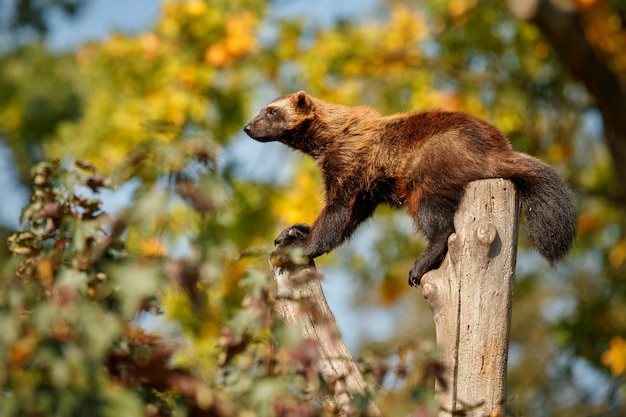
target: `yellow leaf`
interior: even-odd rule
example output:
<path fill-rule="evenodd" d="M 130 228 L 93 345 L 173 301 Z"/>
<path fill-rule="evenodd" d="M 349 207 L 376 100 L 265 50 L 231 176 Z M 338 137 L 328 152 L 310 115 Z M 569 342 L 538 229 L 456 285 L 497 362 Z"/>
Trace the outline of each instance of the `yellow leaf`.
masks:
<path fill-rule="evenodd" d="M 18 367 L 32 355 L 39 341 L 39 336 L 33 332 L 35 331 L 29 331 L 26 335 L 14 342 L 9 349 L 8 354 L 8 359 L 10 366 Z"/>
<path fill-rule="evenodd" d="M 161 41 L 157 35 L 153 32 L 149 32 L 144 34 L 139 37 L 139 43 L 144 53 L 144 58 L 150 61 L 154 60 L 157 57 L 161 47 Z"/>
<path fill-rule="evenodd" d="M 46 288 L 50 288 L 53 282 L 54 269 L 55 269 L 54 263 L 49 259 L 43 259 L 36 264 L 36 271 L 39 278 L 42 284 Z"/>
<path fill-rule="evenodd" d="M 220 41 L 207 47 L 204 56 L 205 62 L 216 67 L 226 67 L 231 65 L 238 59 L 256 50 L 258 46 L 254 32 L 254 28 L 256 23 L 256 18 L 254 14 L 250 12 L 244 12 L 227 17 L 225 24 L 226 37 Z"/>
<path fill-rule="evenodd" d="M 626 368 L 626 340 L 618 336 L 617 336 L 610 339 L 609 347 L 602 355 L 601 360 L 603 364 L 610 368 L 612 374 L 616 376 L 622 375 Z"/>
<path fill-rule="evenodd" d="M 218 67 L 229 66 L 232 62 L 231 57 L 228 52 L 226 45 L 222 43 L 218 43 L 209 46 L 205 51 L 204 58 L 206 63 L 213 66 Z"/>
<path fill-rule="evenodd" d="M 477 4 L 477 0 L 452 0 L 448 5 L 448 11 L 450 15 L 454 18 L 458 18 L 465 14 L 469 10 Z"/>
<path fill-rule="evenodd" d="M 608 259 L 611 266 L 616 269 L 623 265 L 626 261 L 626 240 L 622 240 L 611 249 L 608 256 Z"/>
<path fill-rule="evenodd" d="M 140 250 L 141 254 L 148 257 L 160 257 L 166 255 L 166 247 L 163 241 L 158 238 L 154 237 L 142 242 L 141 241 Z"/>
<path fill-rule="evenodd" d="M 569 159 L 572 156 L 570 155 L 571 149 L 565 144 L 559 143 L 555 143 L 549 147 L 547 153 L 550 160 L 555 161 L 561 161 Z"/>
<path fill-rule="evenodd" d="M 196 17 L 204 15 L 208 11 L 208 6 L 206 2 L 201 0 L 191 0 L 184 3 L 184 12 L 190 16 Z"/>

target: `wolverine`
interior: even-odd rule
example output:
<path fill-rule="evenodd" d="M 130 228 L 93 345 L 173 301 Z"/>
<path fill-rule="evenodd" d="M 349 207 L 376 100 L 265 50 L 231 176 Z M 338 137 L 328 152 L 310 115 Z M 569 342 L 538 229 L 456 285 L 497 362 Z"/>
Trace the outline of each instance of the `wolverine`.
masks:
<path fill-rule="evenodd" d="M 439 266 L 447 251 L 447 239 L 454 231 L 453 220 L 466 184 L 474 180 L 500 178 L 511 180 L 518 190 L 525 221 L 527 241 L 552 264 L 564 257 L 571 248 L 576 234 L 577 216 L 569 188 L 556 170 L 536 158 L 514 151 L 505 136 L 494 125 L 463 112 L 436 110 L 383 116 L 368 106 L 353 107 L 325 102 L 301 91 L 277 98 L 262 108 L 257 116 L 245 126 L 244 131 L 252 138 L 260 142 L 279 141 L 314 158 L 319 166 L 325 187 L 325 206 L 312 225 L 296 224 L 284 230 L 275 241 L 277 247 L 301 247 L 305 255 L 312 259 L 332 250 L 348 239 L 359 225 L 372 215 L 378 205 L 384 203 L 396 208 L 405 208 L 428 242 L 409 273 L 409 284 L 416 287 L 425 273 Z"/>

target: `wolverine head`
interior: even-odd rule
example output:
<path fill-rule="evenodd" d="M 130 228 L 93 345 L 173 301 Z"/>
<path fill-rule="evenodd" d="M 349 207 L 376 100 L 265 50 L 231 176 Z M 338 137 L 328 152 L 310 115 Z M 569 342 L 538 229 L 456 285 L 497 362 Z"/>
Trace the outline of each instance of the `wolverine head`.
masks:
<path fill-rule="evenodd" d="M 293 145 L 294 138 L 304 131 L 308 125 L 308 122 L 313 119 L 313 109 L 314 105 L 312 97 L 303 91 L 279 97 L 263 107 L 257 116 L 245 126 L 244 131 L 252 138 L 260 142 L 279 141 L 289 145 Z"/>

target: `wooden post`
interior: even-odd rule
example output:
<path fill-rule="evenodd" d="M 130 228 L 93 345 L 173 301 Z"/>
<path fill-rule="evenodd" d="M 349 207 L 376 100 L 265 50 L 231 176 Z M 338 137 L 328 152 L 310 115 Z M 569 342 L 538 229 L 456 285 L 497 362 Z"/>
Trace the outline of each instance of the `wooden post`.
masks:
<path fill-rule="evenodd" d="M 506 372 L 517 243 L 519 207 L 516 191 L 512 182 L 501 179 L 492 179 L 472 182 L 466 187 L 465 194 L 455 217 L 455 233 L 448 239 L 448 253 L 440 268 L 426 274 L 422 279 L 422 291 L 432 311 L 435 323 L 437 343 L 444 369 L 443 378 L 436 383 L 437 398 L 441 406 L 438 417 L 448 417 L 462 412 L 467 416 L 494 416 L 503 415 L 506 392 Z"/>
<path fill-rule="evenodd" d="M 319 366 L 323 377 L 329 385 L 334 387 L 335 398 L 327 398 L 324 407 L 328 410 L 337 410 L 341 416 L 350 414 L 350 404 L 355 394 L 365 393 L 366 383 L 359 369 L 342 339 L 333 314 L 325 298 L 320 282 L 320 276 L 313 263 L 305 267 L 286 262 L 289 267 L 273 266 L 274 276 L 277 286 L 277 297 L 276 308 L 287 324 L 298 325 L 302 326 L 305 338 L 317 341 L 319 345 L 321 357 Z M 370 401 L 367 416 L 374 417 L 383 417 L 375 402 Z"/>

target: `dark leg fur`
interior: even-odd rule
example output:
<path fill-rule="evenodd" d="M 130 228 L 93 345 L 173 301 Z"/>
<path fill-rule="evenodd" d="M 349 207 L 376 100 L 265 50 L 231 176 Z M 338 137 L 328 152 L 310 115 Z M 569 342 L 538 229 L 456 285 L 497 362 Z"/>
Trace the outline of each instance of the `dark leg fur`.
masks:
<path fill-rule="evenodd" d="M 428 244 L 415 263 L 409 274 L 408 284 L 411 286 L 415 287 L 420 285 L 422 276 L 429 271 L 438 267 L 443 260 L 447 252 L 447 243 L 448 237 L 454 230 L 449 233 L 440 234 L 435 240 L 429 240 Z"/>
<path fill-rule="evenodd" d="M 420 230 L 425 234 L 428 239 L 428 244 L 415 263 L 409 274 L 409 285 L 414 286 L 418 286 L 423 275 L 427 272 L 438 267 L 443 260 L 447 252 L 447 242 L 448 238 L 454 231 L 454 214 L 458 205 L 458 201 L 439 198 L 432 196 L 425 196 L 421 201 L 417 222 Z"/>
<path fill-rule="evenodd" d="M 350 208 L 341 204 L 332 204 L 326 206 L 315 221 L 312 229 L 311 236 L 305 251 L 309 257 L 315 258 L 336 248 L 355 230 L 350 227 Z"/>
<path fill-rule="evenodd" d="M 322 211 L 312 226 L 305 224 L 296 224 L 286 229 L 276 238 L 275 243 L 278 247 L 295 246 L 303 247 L 306 256 L 313 259 L 332 250 L 349 238 L 357 227 L 373 213 L 377 205 L 374 200 L 363 198 L 357 199 L 359 204 L 354 204 L 350 207 L 337 201 L 329 203 Z"/>

